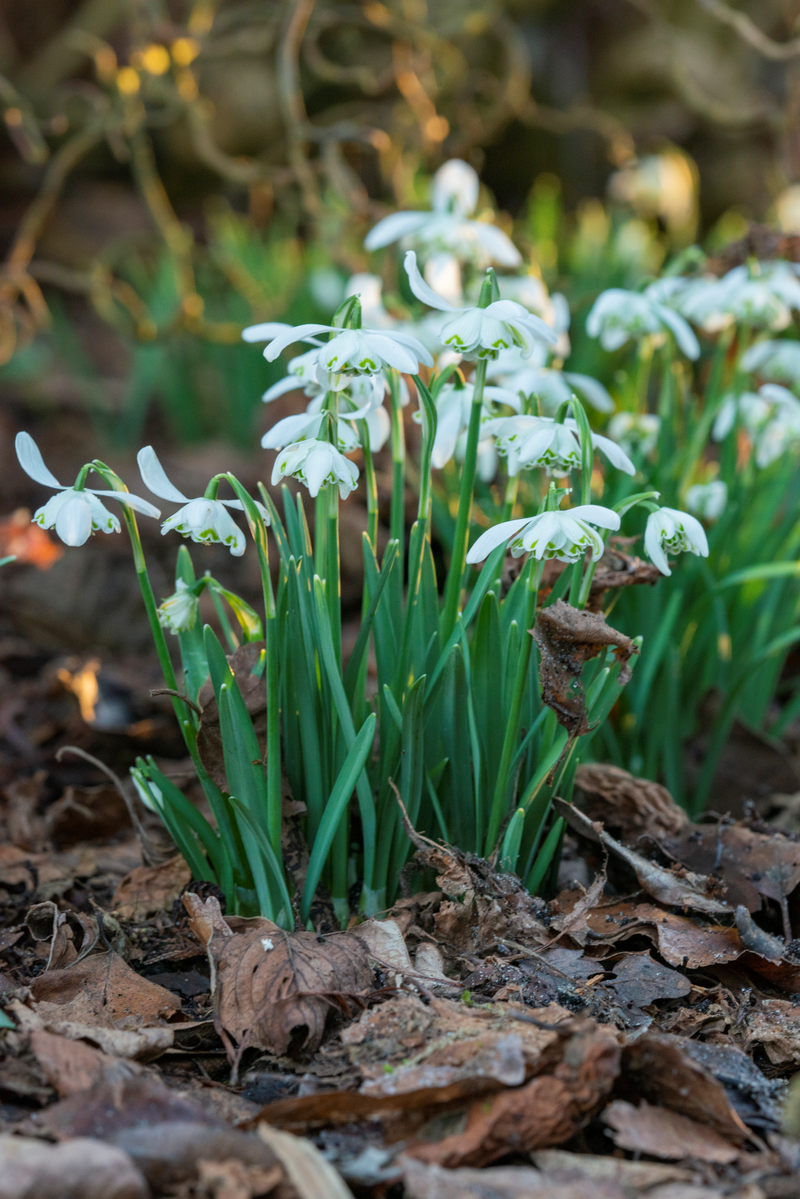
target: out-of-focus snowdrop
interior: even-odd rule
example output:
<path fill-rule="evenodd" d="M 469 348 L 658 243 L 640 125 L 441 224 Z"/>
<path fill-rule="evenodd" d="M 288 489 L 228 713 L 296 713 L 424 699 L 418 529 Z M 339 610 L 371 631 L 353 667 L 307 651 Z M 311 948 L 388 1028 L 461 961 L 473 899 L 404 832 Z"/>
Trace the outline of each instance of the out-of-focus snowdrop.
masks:
<path fill-rule="evenodd" d="M 670 508 L 662 507 L 651 513 L 647 521 L 644 540 L 645 549 L 651 560 L 661 573 L 666 576 L 672 575 L 666 555 L 675 555 L 686 550 L 702 557 L 708 557 L 709 549 L 705 532 L 699 521 L 692 515 Z"/>
<path fill-rule="evenodd" d="M 544 467 L 548 474 L 564 474 L 582 464 L 577 422 L 570 418 L 559 424 L 551 418 L 525 415 L 518 415 L 488 420 L 484 426 L 485 432 L 495 436 L 498 451 L 508 457 L 508 474 L 514 476 L 522 469 Z M 592 432 L 593 447 L 603 454 L 612 465 L 630 475 L 635 475 L 635 467 L 620 446 L 607 438 Z"/>
<path fill-rule="evenodd" d="M 557 339 L 556 335 L 544 321 L 513 301 L 499 300 L 489 303 L 487 307 L 456 308 L 441 297 L 426 284 L 419 271 L 414 251 L 408 251 L 405 257 L 405 267 L 412 292 L 427 305 L 452 315 L 441 330 L 441 337 L 444 344 L 468 359 L 476 360 L 496 358 L 500 351 L 516 346 L 521 349 L 523 357 L 529 356 L 538 341 L 553 345 Z"/>
<path fill-rule="evenodd" d="M 573 393 L 577 394 L 596 410 L 603 413 L 614 412 L 614 402 L 605 387 L 598 381 L 589 376 L 573 372 L 568 372 L 526 362 L 516 350 L 503 351 L 495 363 L 490 364 L 488 376 L 499 381 L 507 390 L 526 396 L 534 395 L 541 403 L 545 415 L 554 415 L 561 403 L 570 399 Z"/>
<path fill-rule="evenodd" d="M 671 235 L 680 243 L 690 243 L 694 238 L 697 221 L 697 188 L 696 169 L 689 158 L 676 150 L 646 156 L 612 174 L 607 188 L 612 199 L 629 204 L 641 215 L 647 217 L 660 217 L 665 223 Z"/>
<path fill-rule="evenodd" d="M 349 460 L 335 447 L 325 441 L 310 439 L 305 441 L 288 445 L 277 456 L 273 469 L 271 481 L 274 487 L 283 477 L 290 476 L 302 482 L 308 489 L 311 496 L 316 497 L 321 487 L 328 485 L 338 485 L 340 497 L 343 501 L 357 486 L 359 474 L 357 466 Z"/>
<path fill-rule="evenodd" d="M 452 457 L 458 458 L 459 443 L 469 426 L 474 390 L 472 382 L 459 386 L 449 383 L 443 386 L 436 399 L 437 425 L 431 458 L 432 466 L 441 470 Z M 501 387 L 486 386 L 484 390 L 481 419 L 483 423 L 494 418 L 496 404 L 504 404 L 518 412 L 522 403 L 518 395 Z M 489 453 L 492 443 L 490 438 L 483 436 L 479 442 L 479 460 L 483 452 L 484 470 L 488 470 L 491 459 Z M 421 424 L 421 414 L 418 410 L 413 416 L 414 420 Z M 488 478 L 492 478 L 496 470 L 496 455 L 494 455 L 494 468 Z"/>
<path fill-rule="evenodd" d="M 680 310 L 685 317 L 709 332 L 718 332 L 736 323 L 751 327 L 779 331 L 787 327 L 791 321 L 792 309 L 800 311 L 800 281 L 792 265 L 786 262 L 758 263 L 753 272 L 746 264 L 735 268 L 719 279 L 705 278 L 694 282 L 679 299 Z"/>
<path fill-rule="evenodd" d="M 731 432 L 737 419 L 753 439 L 756 464 L 761 468 L 768 466 L 790 448 L 800 444 L 800 402 L 795 395 L 786 388 L 777 384 L 764 384 L 757 393 L 747 392 L 737 397 L 729 396 L 724 400 L 715 420 L 711 435 L 719 442 Z"/>
<path fill-rule="evenodd" d="M 727 504 L 728 490 L 726 483 L 720 480 L 713 480 L 706 483 L 696 484 L 688 488 L 685 499 L 688 510 L 701 519 L 711 522 L 718 520 Z"/>
<path fill-rule="evenodd" d="M 513 301 L 522 305 L 549 325 L 557 335 L 558 341 L 549 349 L 558 357 L 564 360 L 570 353 L 570 343 L 568 332 L 571 320 L 569 305 L 566 297 L 559 293 L 550 294 L 542 280 L 536 276 L 527 275 L 512 277 L 499 277 L 498 282 L 501 298 Z"/>
<path fill-rule="evenodd" d="M 437 172 L 432 183 L 432 211 L 400 211 L 384 218 L 370 231 L 364 243 L 366 249 L 375 250 L 399 241 L 416 245 L 426 258 L 432 253 L 449 253 L 456 259 L 482 269 L 493 263 L 508 267 L 516 267 L 522 262 L 519 252 L 507 236 L 497 226 L 482 220 L 470 219 L 477 206 L 479 194 L 479 179 L 472 167 L 459 159 L 447 161 Z"/>
<path fill-rule="evenodd" d="M 642 414 L 627 412 L 618 412 L 609 420 L 608 431 L 609 437 L 620 445 L 629 455 L 639 453 L 646 458 L 656 447 L 660 426 L 660 418 L 654 414 Z"/>
<path fill-rule="evenodd" d="M 367 273 L 358 273 L 350 278 L 345 289 L 345 297 L 359 295 L 361 307 L 362 320 L 368 327 L 378 329 L 389 329 L 397 326 L 398 322 L 384 307 L 382 294 L 383 288 L 383 280 L 378 276 Z"/>
<path fill-rule="evenodd" d="M 671 333 L 682 352 L 693 361 L 699 356 L 700 348 L 696 336 L 683 316 L 651 295 L 614 288 L 601 293 L 587 317 L 586 329 L 589 336 L 600 340 L 601 345 L 608 351 L 618 350 L 630 340 L 638 341 L 647 336 L 664 339 Z"/>
<path fill-rule="evenodd" d="M 742 357 L 741 366 L 746 371 L 760 375 L 766 381 L 794 386 L 800 383 L 800 342 L 792 340 L 764 340 L 756 343 L 749 347 Z"/>

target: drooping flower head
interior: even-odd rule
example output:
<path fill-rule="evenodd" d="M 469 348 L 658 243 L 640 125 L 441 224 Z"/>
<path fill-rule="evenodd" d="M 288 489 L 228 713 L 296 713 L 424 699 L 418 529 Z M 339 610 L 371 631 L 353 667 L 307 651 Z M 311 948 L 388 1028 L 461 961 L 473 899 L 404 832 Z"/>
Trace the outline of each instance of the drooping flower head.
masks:
<path fill-rule="evenodd" d="M 140 513 L 157 519 L 161 512 L 148 502 L 126 491 L 88 489 L 83 486 L 83 479 L 90 468 L 86 467 L 80 473 L 74 487 L 69 488 L 61 485 L 45 465 L 38 448 L 29 433 L 21 432 L 16 437 L 15 446 L 18 459 L 24 471 L 37 483 L 57 490 L 57 494 L 34 513 L 33 521 L 44 529 L 54 528 L 58 536 L 65 544 L 75 547 L 83 545 L 94 532 L 114 533 L 120 531 L 120 523 L 117 517 L 107 509 L 98 497 L 112 498 Z"/>
<path fill-rule="evenodd" d="M 437 469 L 443 468 L 456 452 L 459 439 L 469 426 L 475 385 L 469 382 L 458 386 L 454 383 L 448 383 L 443 386 L 436 397 L 437 423 L 431 459 L 432 466 Z M 484 430 L 493 417 L 497 404 L 504 404 L 519 412 L 521 401 L 517 395 L 503 388 L 488 386 L 484 388 L 481 418 Z M 418 411 L 413 418 L 418 421 L 422 418 Z"/>
<path fill-rule="evenodd" d="M 162 524 L 162 535 L 174 530 L 198 544 L 222 544 L 228 546 L 233 556 L 243 556 L 246 545 L 245 536 L 230 516 L 228 509 L 241 511 L 243 506 L 240 500 L 221 500 L 207 495 L 189 499 L 170 482 L 155 452 L 150 445 L 139 450 L 137 458 L 142 480 L 150 491 L 161 498 L 184 505 Z M 265 508 L 258 502 L 254 501 L 265 522 L 269 523 L 270 518 Z"/>
<path fill-rule="evenodd" d="M 184 580 L 179 578 L 176 582 L 176 592 L 163 601 L 157 610 L 159 622 L 163 627 L 169 629 L 174 635 L 191 630 L 195 626 L 199 612 L 199 599 Z"/>
<path fill-rule="evenodd" d="M 545 322 L 514 301 L 496 300 L 484 307 L 457 308 L 433 291 L 423 279 L 417 266 L 415 253 L 409 250 L 404 259 L 410 287 L 415 296 L 431 307 L 453 315 L 453 319 L 445 323 L 440 332 L 441 342 L 468 359 L 495 359 L 501 351 L 516 346 L 521 350 L 523 357 L 529 357 L 537 343 L 555 344 L 558 336 Z"/>
<path fill-rule="evenodd" d="M 646 457 L 656 448 L 660 427 L 660 418 L 655 414 L 644 413 L 618 412 L 609 420 L 608 429 L 609 436 L 629 454 L 637 452 Z"/>
<path fill-rule="evenodd" d="M 706 277 L 696 281 L 677 298 L 682 314 L 709 332 L 717 332 L 735 323 L 778 331 L 790 325 L 792 309 L 800 311 L 800 283 L 792 263 L 776 262 L 757 263 L 754 267 L 744 265 L 734 268 L 720 279 Z"/>
<path fill-rule="evenodd" d="M 795 387 L 800 381 L 800 342 L 793 340 L 767 340 L 754 343 L 742 356 L 741 365 L 745 371 L 757 373 L 766 381 Z"/>
<path fill-rule="evenodd" d="M 588 504 L 565 510 L 546 511 L 533 517 L 503 522 L 493 527 L 480 536 L 467 554 L 467 562 L 473 564 L 481 562 L 498 546 L 506 542 L 514 557 L 519 557 L 528 551 L 538 560 L 555 559 L 566 562 L 581 560 L 588 551 L 593 560 L 603 554 L 603 540 L 592 525 L 611 530 L 620 529 L 620 518 L 617 513 L 603 506 Z"/>
<path fill-rule="evenodd" d="M 444 252 L 481 269 L 493 263 L 508 267 L 518 266 L 522 260 L 519 252 L 507 236 L 493 224 L 470 218 L 478 203 L 479 179 L 473 168 L 463 161 L 455 159 L 447 162 L 436 172 L 432 185 L 432 211 L 401 211 L 384 218 L 370 232 L 364 242 L 366 250 L 375 250 L 401 240 L 413 243 L 427 252 Z"/>
<path fill-rule="evenodd" d="M 727 503 L 728 491 L 726 483 L 721 480 L 712 480 L 705 483 L 696 484 L 688 488 L 686 495 L 686 503 L 691 512 L 701 519 L 711 522 L 716 521 L 721 515 Z"/>
<path fill-rule="evenodd" d="M 664 337 L 671 334 L 686 357 L 693 360 L 699 356 L 700 349 L 696 336 L 685 319 L 665 304 L 648 294 L 614 288 L 605 291 L 598 297 L 587 318 L 586 331 L 590 337 L 599 338 L 601 345 L 608 351 L 618 350 L 629 340 L 639 340 L 645 336 Z"/>
<path fill-rule="evenodd" d="M 684 550 L 706 558 L 709 552 L 705 531 L 699 521 L 690 514 L 666 507 L 662 507 L 651 513 L 647 521 L 644 542 L 646 551 L 651 560 L 661 573 L 667 576 L 672 575 L 666 555 L 676 555 Z"/>
<path fill-rule="evenodd" d="M 328 485 L 338 485 L 340 497 L 343 501 L 356 488 L 359 475 L 358 467 L 346 458 L 337 448 L 325 441 L 311 439 L 288 445 L 277 456 L 273 469 L 271 481 L 274 487 L 283 477 L 290 476 L 297 479 L 307 487 L 311 496 L 316 497 L 321 487 Z"/>
<path fill-rule="evenodd" d="M 518 415 L 489 421 L 484 428 L 496 438 L 499 452 L 508 456 L 508 473 L 515 476 L 521 468 L 544 467 L 548 474 L 562 475 L 581 465 L 581 450 L 577 424 L 571 417 L 560 423 L 549 417 Z M 602 453 L 612 465 L 630 475 L 635 475 L 635 467 L 618 444 L 592 431 L 592 441 L 594 448 Z"/>
<path fill-rule="evenodd" d="M 577 373 L 564 371 L 525 361 L 517 349 L 501 352 L 496 361 L 491 364 L 487 374 L 508 390 L 527 396 L 534 395 L 539 400 L 546 415 L 553 415 L 561 404 L 571 399 L 572 393 L 576 393 L 597 411 L 607 413 L 614 412 L 614 403 L 606 388 L 592 377 Z"/>

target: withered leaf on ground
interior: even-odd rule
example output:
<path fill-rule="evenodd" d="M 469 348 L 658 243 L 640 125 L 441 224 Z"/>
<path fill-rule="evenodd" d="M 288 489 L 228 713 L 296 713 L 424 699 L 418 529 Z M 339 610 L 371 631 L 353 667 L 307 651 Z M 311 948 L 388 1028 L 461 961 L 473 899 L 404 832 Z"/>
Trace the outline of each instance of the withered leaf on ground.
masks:
<path fill-rule="evenodd" d="M 132 970 L 117 953 L 111 950 L 104 953 L 91 955 L 62 969 L 48 971 L 31 982 L 30 991 L 35 1010 L 45 1018 L 122 1029 L 135 1029 L 149 1025 L 163 1025 L 168 1017 L 180 1010 L 180 1001 L 169 991 L 150 982 Z"/>
<path fill-rule="evenodd" d="M 647 952 L 626 954 L 616 962 L 603 961 L 603 967 L 613 972 L 610 988 L 625 1006 L 644 1007 L 659 999 L 678 998 L 688 995 L 691 990 L 691 983 L 685 976 L 658 963 Z"/>
<path fill-rule="evenodd" d="M 53 901 L 48 900 L 30 907 L 26 915 L 25 924 L 36 941 L 49 942 L 50 946 L 46 971 L 66 966 L 86 956 L 96 945 L 100 935 L 98 921 L 96 917 L 73 911 L 61 911 Z"/>
<path fill-rule="evenodd" d="M 156 867 L 140 866 L 121 879 L 112 899 L 112 907 L 120 918 L 140 921 L 161 910 L 170 910 L 172 905 L 192 879 L 191 870 L 181 855 L 176 855 Z"/>
<path fill-rule="evenodd" d="M 492 1167 L 480 1170 L 471 1168 L 445 1169 L 437 1165 L 426 1165 L 410 1157 L 401 1159 L 407 1199 L 540 1199 L 586 1199 L 586 1180 L 561 1178 L 524 1166 L 510 1166 Z M 626 1193 L 612 1180 L 598 1180 L 592 1189 L 592 1199 L 627 1199 Z"/>
<path fill-rule="evenodd" d="M 352 1199 L 352 1193 L 341 1177 L 312 1142 L 274 1128 L 263 1122 L 258 1126 L 258 1136 L 276 1156 L 300 1199 Z"/>
<path fill-rule="evenodd" d="M 31 1034 L 43 1030 L 72 1041 L 85 1041 L 101 1050 L 113 1060 L 118 1058 L 146 1062 L 155 1059 L 174 1045 L 176 1029 L 185 1029 L 187 1025 L 160 1025 L 131 1029 L 105 1026 L 95 1023 L 82 1023 L 63 1018 L 63 1005 L 45 1003 L 26 1006 L 15 998 L 8 1005 L 8 1009 L 21 1029 Z"/>
<path fill-rule="evenodd" d="M 760 998 L 745 1016 L 746 1047 L 750 1049 L 761 1045 L 771 1063 L 800 1065 L 800 1007 L 792 1001 L 772 998 Z"/>
<path fill-rule="evenodd" d="M 592 821 L 600 821 L 624 842 L 634 841 L 643 834 L 658 837 L 679 835 L 690 824 L 686 812 L 677 805 L 665 787 L 649 779 L 635 777 L 621 768 L 609 763 L 581 764 L 576 771 L 575 784 L 584 793 L 585 801 L 582 806 Z"/>
<path fill-rule="evenodd" d="M 615 1100 L 602 1112 L 602 1118 L 614 1131 L 614 1143 L 620 1148 L 670 1160 L 690 1159 L 720 1164 L 725 1164 L 736 1160 L 739 1150 L 715 1131 L 669 1109 L 653 1106 L 644 1101 L 637 1107 L 623 1100 Z"/>
<path fill-rule="evenodd" d="M 91 1139 L 75 1139 L 59 1145 L 51 1145 L 34 1138 L 2 1135 L 0 1139 L 0 1193 L 4 1199 L 148 1199 L 149 1191 L 144 1179 L 123 1151 Z"/>
<path fill-rule="evenodd" d="M 713 964 L 735 960 L 742 954 L 743 948 L 736 928 L 701 924 L 697 917 L 688 917 L 650 903 L 638 903 L 633 901 L 607 898 L 586 915 L 586 923 L 594 939 L 613 944 L 643 933 L 656 941 L 659 953 L 671 965 L 690 970 Z M 568 892 L 558 898 L 562 903 Z"/>
<path fill-rule="evenodd" d="M 538 642 L 540 653 L 540 673 L 543 701 L 554 711 L 559 722 L 574 737 L 589 731 L 581 676 L 584 664 L 609 647 L 613 647 L 616 658 L 622 665 L 619 676 L 620 685 L 630 678 L 629 658 L 640 651 L 632 640 L 606 624 L 604 615 L 575 609 L 559 599 L 554 604 L 540 610 L 534 630 L 529 630 Z"/>
<path fill-rule="evenodd" d="M 686 872 L 682 875 L 674 873 L 645 858 L 633 850 L 623 845 L 572 805 L 557 798 L 553 802 L 556 810 L 576 832 L 603 845 L 607 849 L 625 862 L 632 868 L 641 887 L 654 898 L 667 905 L 678 906 L 712 914 L 728 913 L 732 911 L 728 904 L 708 893 L 715 886 L 709 878 Z"/>
<path fill-rule="evenodd" d="M 83 1042 L 52 1034 L 43 1030 L 34 1030 L 29 1037 L 30 1047 L 49 1082 L 55 1089 L 60 1099 L 97 1085 L 102 1080 L 126 1077 L 140 1068 L 122 1059 L 113 1057 Z"/>
<path fill-rule="evenodd" d="M 533 1154 L 534 1162 L 539 1169 L 550 1175 L 580 1177 L 593 1180 L 604 1180 L 616 1182 L 626 1190 L 644 1191 L 663 1183 L 693 1181 L 693 1171 L 670 1164 L 631 1161 L 614 1156 L 571 1152 L 558 1149 L 539 1150 Z"/>
<path fill-rule="evenodd" d="M 763 898 L 769 898 L 782 905 L 800 882 L 800 843 L 777 833 L 771 835 L 754 831 L 743 824 L 715 823 L 688 827 L 682 835 L 664 840 L 664 848 L 679 861 L 698 873 L 709 874 L 712 870 L 724 881 L 731 907 L 743 904 L 751 913 L 761 909 Z"/>
<path fill-rule="evenodd" d="M 359 997 L 371 989 L 372 979 L 367 948 L 357 936 L 345 933 L 323 937 L 311 932 L 287 933 L 267 919 L 222 918 L 217 900 L 203 901 L 189 892 L 183 899 L 192 922 L 216 967 L 215 1005 L 220 1025 L 239 1043 L 277 1053 L 313 1053 L 321 1041 L 328 1015 L 333 1007 L 348 1010 L 347 1000 Z"/>
<path fill-rule="evenodd" d="M 613 1030 L 588 1021 L 564 1044 L 564 1057 L 553 1074 L 540 1076 L 521 1087 L 499 1092 L 490 1098 L 473 1101 L 467 1110 L 465 1129 L 434 1141 L 434 1127 L 424 1127 L 418 1140 L 407 1147 L 408 1154 L 424 1162 L 455 1168 L 465 1165 L 479 1166 L 488 1164 L 512 1150 L 523 1153 L 565 1142 L 603 1105 L 619 1073 L 620 1048 Z"/>

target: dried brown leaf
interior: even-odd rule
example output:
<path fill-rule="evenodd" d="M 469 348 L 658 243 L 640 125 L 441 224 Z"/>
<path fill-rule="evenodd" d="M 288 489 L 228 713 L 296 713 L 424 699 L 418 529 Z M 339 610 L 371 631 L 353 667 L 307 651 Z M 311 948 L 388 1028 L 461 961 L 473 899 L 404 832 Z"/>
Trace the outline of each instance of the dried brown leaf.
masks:
<path fill-rule="evenodd" d="M 31 982 L 30 989 L 34 1010 L 47 1021 L 70 1021 L 109 1028 L 135 1029 L 150 1025 L 163 1025 L 168 1017 L 180 1010 L 180 1001 L 172 993 L 137 974 L 113 950 L 100 954 L 95 954 L 64 968 L 46 972 Z"/>
<path fill-rule="evenodd" d="M 444 1136 L 440 1141 L 422 1140 L 408 1148 L 409 1155 L 427 1163 L 456 1168 L 465 1165 L 479 1166 L 488 1164 L 512 1150 L 522 1153 L 562 1143 L 569 1139 L 604 1103 L 619 1072 L 620 1050 L 613 1030 L 587 1022 L 583 1030 L 575 1033 L 565 1045 L 563 1060 L 553 1074 L 537 1077 L 522 1087 L 500 1092 L 491 1098 L 474 1101 L 467 1110 L 465 1131 Z M 433 1127 L 421 1129 L 423 1137 L 433 1137 Z"/>
<path fill-rule="evenodd" d="M 120 918 L 140 921 L 159 911 L 169 910 L 192 879 L 191 870 L 182 856 L 177 855 L 154 867 L 139 866 L 121 880 L 112 898 L 112 907 Z"/>
<path fill-rule="evenodd" d="M 352 1199 L 352 1193 L 338 1173 L 312 1142 L 274 1128 L 262 1121 L 258 1128 L 258 1135 L 278 1158 L 289 1180 L 301 1199 Z"/>
<path fill-rule="evenodd" d="M 631 675 L 627 664 L 631 656 L 640 651 L 632 640 L 607 625 L 603 615 L 575 609 L 561 599 L 540 611 L 533 633 L 540 649 L 540 673 L 543 701 L 554 711 L 559 722 L 573 737 L 589 732 L 581 677 L 584 664 L 609 647 L 613 647 L 616 657 L 622 664 L 619 676 L 619 684 L 624 684 Z"/>
<path fill-rule="evenodd" d="M 59 1145 L 51 1145 L 34 1138 L 2 1135 L 0 1139 L 0 1199 L 148 1199 L 149 1191 L 144 1179 L 125 1153 L 117 1148 L 90 1139 L 75 1139 Z"/>
<path fill-rule="evenodd" d="M 97 1085 L 104 1078 L 113 1079 L 128 1076 L 139 1068 L 130 1063 L 111 1056 L 83 1042 L 52 1034 L 42 1029 L 31 1033 L 29 1040 L 30 1047 L 49 1082 L 55 1089 L 60 1099 Z"/>
<path fill-rule="evenodd" d="M 667 839 L 663 845 L 669 853 L 692 870 L 706 875 L 713 870 L 725 885 L 731 906 L 744 905 L 751 913 L 761 909 L 763 898 L 769 898 L 782 905 L 800 882 L 800 843 L 777 833 L 773 835 L 756 832 L 743 825 L 708 824 L 690 827 L 682 836 Z"/>
<path fill-rule="evenodd" d="M 636 777 L 621 768 L 608 763 L 592 763 L 579 766 L 574 780 L 585 796 L 584 810 L 592 821 L 600 821 L 624 842 L 637 840 L 644 833 L 657 838 L 680 835 L 689 824 L 688 816 L 675 802 L 666 788 L 652 780 Z"/>
<path fill-rule="evenodd" d="M 581 1177 L 595 1181 L 605 1180 L 618 1183 L 626 1191 L 645 1191 L 655 1186 L 669 1182 L 692 1181 L 693 1172 L 673 1165 L 626 1160 L 615 1156 L 574 1153 L 558 1149 L 536 1151 L 533 1156 L 536 1166 L 549 1175 Z"/>
<path fill-rule="evenodd" d="M 426 1165 L 409 1157 L 401 1158 L 407 1199 L 540 1199 L 586 1199 L 586 1180 L 573 1180 L 554 1177 L 529 1167 L 519 1166 L 490 1167 L 482 1170 L 469 1168 L 445 1169 L 437 1165 Z M 626 1199 L 625 1192 L 612 1181 L 599 1181 L 592 1190 L 592 1199 Z"/>
<path fill-rule="evenodd" d="M 615 1100 L 604 1111 L 601 1118 L 614 1130 L 613 1141 L 620 1148 L 669 1160 L 698 1160 L 722 1165 L 734 1161 L 738 1156 L 739 1150 L 710 1128 L 666 1108 L 651 1106 L 644 1101 L 637 1107 L 623 1100 Z"/>

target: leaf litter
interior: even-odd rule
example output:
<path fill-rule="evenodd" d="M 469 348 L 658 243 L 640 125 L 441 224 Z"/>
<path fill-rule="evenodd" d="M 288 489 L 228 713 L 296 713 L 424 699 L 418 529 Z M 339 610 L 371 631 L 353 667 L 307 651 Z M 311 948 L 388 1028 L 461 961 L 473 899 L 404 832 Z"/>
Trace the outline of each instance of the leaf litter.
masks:
<path fill-rule="evenodd" d="M 663 787 L 610 766 L 580 767 L 577 804 L 558 806 L 570 825 L 567 861 L 584 884 L 569 883 L 549 902 L 530 896 L 516 877 L 456 848 L 415 836 L 415 864 L 436 889 L 403 897 L 381 920 L 355 922 L 344 932 L 282 931 L 268 921 L 226 916 L 212 887 L 191 883 L 180 859 L 144 860 L 125 807 L 92 772 L 74 774 L 58 793 L 38 763 L 6 786 L 0 821 L 0 996 L 4 1017 L 0 1040 L 0 1196 L 110 1198 L 158 1196 L 297 1199 L 351 1195 L 390 1199 L 500 1199 L 539 1194 L 560 1199 L 637 1199 L 758 1199 L 800 1193 L 798 1126 L 781 1125 L 786 1082 L 800 1066 L 800 955 L 791 930 L 797 927 L 800 844 L 795 834 L 753 820 L 690 822 Z M 580 721 L 580 660 L 564 664 L 563 637 L 578 635 L 560 627 L 549 632 L 554 663 L 553 689 L 570 687 L 567 718 Z M 207 702 L 205 752 L 214 768 L 214 712 Z M 614 633 L 586 629 L 584 656 Z"/>

